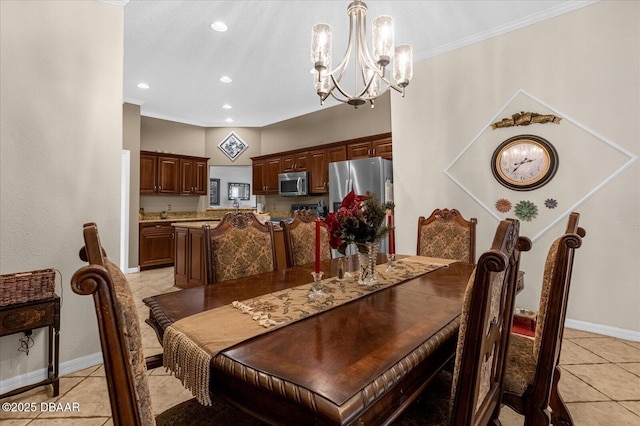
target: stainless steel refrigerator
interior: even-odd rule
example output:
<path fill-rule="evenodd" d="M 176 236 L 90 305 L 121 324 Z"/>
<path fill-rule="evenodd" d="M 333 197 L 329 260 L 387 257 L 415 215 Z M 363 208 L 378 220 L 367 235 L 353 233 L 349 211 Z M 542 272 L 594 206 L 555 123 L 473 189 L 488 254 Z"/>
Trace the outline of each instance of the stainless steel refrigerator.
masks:
<path fill-rule="evenodd" d="M 336 212 L 344 198 L 352 189 L 358 195 L 375 195 L 383 203 L 393 200 L 393 175 L 392 162 L 378 157 L 329 163 L 329 197 L 330 203 L 329 207 L 331 212 Z M 383 253 L 387 253 L 387 237 L 380 240 L 379 251 Z M 355 253 L 355 248 L 351 245 L 347 254 Z M 335 249 L 333 253 L 334 258 L 340 255 Z"/>

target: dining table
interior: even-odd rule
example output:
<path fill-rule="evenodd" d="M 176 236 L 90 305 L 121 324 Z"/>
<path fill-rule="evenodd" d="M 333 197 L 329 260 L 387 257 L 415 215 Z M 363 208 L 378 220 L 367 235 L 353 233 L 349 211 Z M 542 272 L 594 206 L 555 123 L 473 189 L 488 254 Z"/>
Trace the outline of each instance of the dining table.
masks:
<path fill-rule="evenodd" d="M 313 311 L 297 310 L 296 319 L 285 323 L 271 320 L 263 330 L 216 350 L 207 359 L 207 397 L 223 398 L 269 424 L 368 425 L 391 424 L 420 394 L 431 380 L 455 355 L 459 322 L 465 290 L 476 265 L 452 260 L 398 255 L 395 264 L 397 279 L 390 284 L 369 289 L 356 297 Z M 146 321 L 156 332 L 164 348 L 165 365 L 169 365 L 168 336 L 174 327 L 204 315 L 210 315 L 201 331 L 207 334 L 206 340 L 227 337 L 237 322 L 214 313 L 237 310 L 238 319 L 243 317 L 242 308 L 259 299 L 263 308 L 268 300 L 282 302 L 287 317 L 293 309 L 284 294 L 311 282 L 315 265 L 311 263 L 200 287 L 185 289 L 145 298 L 143 302 L 150 308 Z M 339 260 L 322 261 L 321 268 L 325 282 L 347 295 L 351 292 L 338 277 Z M 357 288 L 358 256 L 349 256 L 346 267 L 355 277 L 349 278 Z M 387 256 L 379 253 L 377 261 L 382 276 L 395 270 L 387 268 Z M 403 268 L 422 263 L 427 264 L 426 272 L 407 274 Z M 245 316 L 250 319 L 255 312 L 250 309 Z"/>

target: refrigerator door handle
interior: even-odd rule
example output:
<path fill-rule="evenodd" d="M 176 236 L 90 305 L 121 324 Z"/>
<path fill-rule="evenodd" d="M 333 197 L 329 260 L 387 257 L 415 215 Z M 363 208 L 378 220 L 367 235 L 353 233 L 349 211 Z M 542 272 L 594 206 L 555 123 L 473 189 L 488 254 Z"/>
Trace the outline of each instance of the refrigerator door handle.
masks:
<path fill-rule="evenodd" d="M 346 179 L 345 181 L 344 194 L 348 194 L 349 190 L 349 179 Z"/>

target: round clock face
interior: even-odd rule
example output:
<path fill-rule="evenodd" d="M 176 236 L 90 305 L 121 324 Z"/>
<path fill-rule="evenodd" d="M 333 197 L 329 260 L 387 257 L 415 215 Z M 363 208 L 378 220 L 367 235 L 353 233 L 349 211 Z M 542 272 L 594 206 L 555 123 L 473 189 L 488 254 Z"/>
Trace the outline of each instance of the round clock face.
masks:
<path fill-rule="evenodd" d="M 506 140 L 494 151 L 491 162 L 492 171 L 495 178 L 504 186 L 511 189 L 520 191 L 537 189 L 549 182 L 556 173 L 558 166 L 558 157 L 555 148 L 547 141 L 541 137 L 530 135 L 519 135 Z"/>

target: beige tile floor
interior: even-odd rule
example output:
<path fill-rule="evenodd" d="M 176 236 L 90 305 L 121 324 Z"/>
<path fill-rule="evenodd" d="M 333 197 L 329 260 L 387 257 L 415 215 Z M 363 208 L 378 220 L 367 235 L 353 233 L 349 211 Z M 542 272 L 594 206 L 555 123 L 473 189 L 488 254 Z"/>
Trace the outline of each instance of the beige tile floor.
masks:
<path fill-rule="evenodd" d="M 561 357 L 562 376 L 559 387 L 577 426 L 626 425 L 640 425 L 640 342 L 632 342 L 566 328 Z M 85 426 L 112 425 L 107 387 L 103 367 L 99 365 L 61 377 L 60 396 L 52 398 L 50 387 L 42 387 L 2 401 L 35 403 L 38 408 L 41 402 L 78 403 L 80 412 L 45 412 L 38 410 L 32 413 L 8 413 L 0 411 L 0 426 L 46 425 Z M 173 268 L 163 268 L 127 275 L 137 301 L 142 327 L 146 355 L 157 354 L 161 349 L 154 332 L 143 322 L 148 313 L 141 301 L 145 297 L 169 291 L 178 291 L 173 285 Z M 149 382 L 154 410 L 158 413 L 178 403 L 191 398 L 190 393 L 183 388 L 178 380 L 165 372 L 162 367 L 149 372 Z M 504 426 L 523 426 L 523 417 L 505 407 L 500 417 Z"/>

